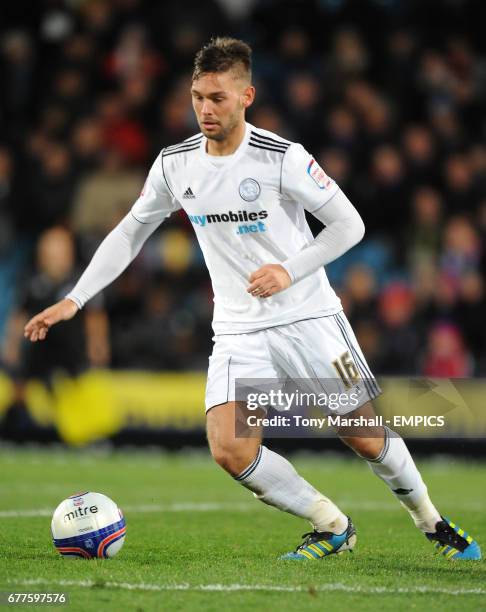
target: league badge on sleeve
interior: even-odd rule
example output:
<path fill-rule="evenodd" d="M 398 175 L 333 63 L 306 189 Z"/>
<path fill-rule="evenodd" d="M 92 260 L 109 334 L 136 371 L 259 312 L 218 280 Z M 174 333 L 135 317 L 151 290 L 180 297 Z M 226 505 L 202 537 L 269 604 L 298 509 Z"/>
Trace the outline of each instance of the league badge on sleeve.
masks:
<path fill-rule="evenodd" d="M 324 171 L 315 160 L 316 159 L 312 158 L 307 168 L 307 172 L 317 185 L 321 189 L 329 189 L 334 182 Z"/>

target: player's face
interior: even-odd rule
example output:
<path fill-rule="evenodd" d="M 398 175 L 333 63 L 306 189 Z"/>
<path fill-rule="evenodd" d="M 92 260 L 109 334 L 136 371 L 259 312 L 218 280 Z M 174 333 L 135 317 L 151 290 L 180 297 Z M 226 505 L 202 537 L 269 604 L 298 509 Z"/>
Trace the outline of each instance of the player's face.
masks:
<path fill-rule="evenodd" d="M 191 90 L 193 106 L 200 129 L 207 138 L 222 142 L 240 125 L 244 122 L 244 111 L 252 103 L 254 96 L 254 88 L 250 86 L 242 79 L 236 78 L 233 72 L 229 71 L 222 73 L 205 73 L 198 79 L 193 81 Z"/>

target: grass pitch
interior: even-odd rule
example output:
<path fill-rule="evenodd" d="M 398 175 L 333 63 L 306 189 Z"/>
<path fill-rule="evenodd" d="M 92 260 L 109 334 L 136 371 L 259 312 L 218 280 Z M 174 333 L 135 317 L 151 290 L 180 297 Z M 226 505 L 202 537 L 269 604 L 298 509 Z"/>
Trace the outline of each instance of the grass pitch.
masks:
<path fill-rule="evenodd" d="M 294 463 L 301 473 L 351 515 L 359 533 L 355 554 L 345 554 L 314 562 L 281 562 L 276 557 L 298 545 L 301 533 L 310 530 L 306 522 L 261 504 L 211 462 L 207 453 L 184 452 L 172 456 L 156 452 L 120 451 L 116 452 L 2 448 L 0 452 L 0 590 L 11 592 L 67 592 L 70 600 L 67 609 L 74 611 L 87 609 L 156 611 L 163 610 L 239 611 L 268 609 L 289 610 L 392 610 L 486 610 L 486 564 L 482 562 L 452 562 L 433 555 L 433 547 L 413 526 L 410 519 L 381 482 L 357 458 L 338 459 L 325 455 L 294 458 Z M 114 499 L 124 511 L 127 521 L 127 537 L 122 551 L 113 560 L 70 560 L 60 557 L 50 542 L 50 516 L 53 508 L 66 496 L 81 490 L 101 491 Z M 433 498 L 441 511 L 471 533 L 486 550 L 486 464 L 461 462 L 448 458 L 419 463 Z"/>

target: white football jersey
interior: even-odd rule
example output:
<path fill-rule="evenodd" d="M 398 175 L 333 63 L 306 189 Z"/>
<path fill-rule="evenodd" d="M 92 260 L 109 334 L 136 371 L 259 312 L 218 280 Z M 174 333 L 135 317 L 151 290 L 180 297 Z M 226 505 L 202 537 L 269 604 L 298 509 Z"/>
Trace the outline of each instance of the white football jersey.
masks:
<path fill-rule="evenodd" d="M 186 212 L 194 228 L 210 274 L 214 293 L 213 329 L 216 335 L 246 333 L 303 320 L 334 314 L 342 309 L 340 301 L 329 283 L 323 267 L 286 290 L 264 299 L 247 294 L 250 274 L 265 264 L 280 264 L 306 247 L 314 239 L 305 218 L 304 209 L 314 212 L 335 195 L 339 188 L 300 144 L 289 142 L 270 132 L 246 124 L 245 137 L 234 154 L 225 158 L 209 156 L 206 151 L 207 139 L 201 133 L 178 144 L 163 149 L 151 169 L 141 195 L 132 208 L 132 214 L 141 223 L 159 222 L 181 207 Z"/>

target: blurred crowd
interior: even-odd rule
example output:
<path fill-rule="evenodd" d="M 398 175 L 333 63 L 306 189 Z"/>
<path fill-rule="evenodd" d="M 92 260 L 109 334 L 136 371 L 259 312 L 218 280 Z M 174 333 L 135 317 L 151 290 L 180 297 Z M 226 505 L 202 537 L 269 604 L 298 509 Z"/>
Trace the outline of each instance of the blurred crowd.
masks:
<path fill-rule="evenodd" d="M 474 0 L 223 0 L 150 2 L 145 0 L 21 0 L 0 5 L 0 333 L 3 365 L 22 377 L 46 376 L 46 366 L 74 373 L 90 366 L 156 369 L 205 369 L 211 348 L 212 290 L 199 248 L 183 211 L 173 216 L 152 236 L 131 267 L 92 304 L 75 323 L 64 324 L 49 346 L 24 346 L 21 331 L 26 318 L 65 294 L 104 236 L 124 216 L 138 196 L 148 168 L 161 148 L 197 133 L 189 92 L 193 55 L 212 35 L 229 34 L 246 39 L 253 47 L 257 99 L 248 121 L 305 145 L 341 187 L 361 213 L 367 229 L 364 241 L 327 269 L 372 369 L 378 374 L 467 377 L 486 374 L 485 288 L 486 254 L 486 51 L 482 27 L 482 3 Z M 310 219 L 313 231 L 321 229 Z"/>

